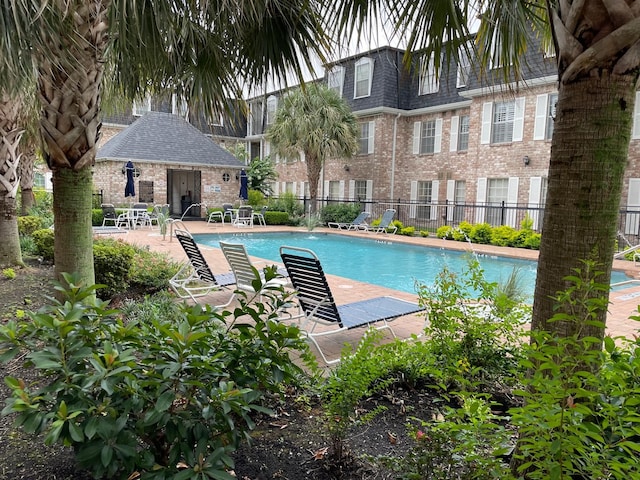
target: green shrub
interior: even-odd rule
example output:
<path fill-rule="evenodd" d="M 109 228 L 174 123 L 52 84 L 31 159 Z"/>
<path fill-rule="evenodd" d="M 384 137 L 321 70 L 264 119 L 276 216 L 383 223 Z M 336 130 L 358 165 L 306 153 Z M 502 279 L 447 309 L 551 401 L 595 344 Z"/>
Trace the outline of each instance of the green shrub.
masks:
<path fill-rule="evenodd" d="M 532 217 L 530 217 L 527 213 L 521 222 L 520 227 L 521 230 L 530 231 L 532 231 L 534 222 Z"/>
<path fill-rule="evenodd" d="M 95 275 L 96 283 L 105 286 L 98 291 L 99 298 L 107 299 L 125 291 L 129 287 L 130 281 L 130 272 L 135 252 L 132 246 L 120 240 L 106 238 L 94 240 L 93 250 Z"/>
<path fill-rule="evenodd" d="M 346 203 L 342 204 L 329 204 L 322 208 L 320 214 L 321 220 L 326 226 L 329 222 L 344 223 L 351 223 L 361 212 L 361 205 L 356 203 Z"/>
<path fill-rule="evenodd" d="M 426 238 L 430 236 L 431 234 L 432 233 L 428 230 L 420 230 L 419 233 L 420 236 L 424 238 Z"/>
<path fill-rule="evenodd" d="M 130 274 L 129 281 L 131 286 L 147 293 L 152 293 L 169 287 L 169 281 L 177 272 L 180 267 L 180 265 L 165 254 L 150 251 L 147 249 L 134 247 L 135 251 L 129 274 Z"/>
<path fill-rule="evenodd" d="M 18 227 L 18 231 L 20 235 L 25 235 L 29 236 L 35 231 L 43 228 L 43 223 L 41 217 L 36 216 L 27 215 L 29 216 L 19 216 L 17 219 Z"/>
<path fill-rule="evenodd" d="M 391 226 L 395 226 L 396 228 L 396 233 L 400 234 L 404 227 L 403 223 L 399 220 L 395 220 L 389 225 Z M 389 229 L 386 230 L 389 231 Z M 415 227 L 414 230 L 415 232 Z"/>
<path fill-rule="evenodd" d="M 96 208 L 92 209 L 92 226 L 101 226 L 103 223 L 103 212 L 101 208 L 99 209 L 94 209 Z"/>
<path fill-rule="evenodd" d="M 502 225 L 503 226 L 494 227 L 491 232 L 490 243 L 496 246 L 508 246 L 512 245 L 514 236 L 516 235 L 516 231 L 513 227 Z"/>
<path fill-rule="evenodd" d="M 473 226 L 469 235 L 470 240 L 474 243 L 483 244 L 490 244 L 491 240 L 493 227 L 487 223 L 481 223 Z"/>
<path fill-rule="evenodd" d="M 290 218 L 288 213 L 280 211 L 273 211 L 267 210 L 264 215 L 265 219 L 265 223 L 268 225 L 288 225 L 290 221 Z"/>
<path fill-rule="evenodd" d="M 6 268 L 2 269 L 2 276 L 6 279 L 11 280 L 16 278 L 16 273 L 14 269 L 9 267 L 10 268 Z"/>
<path fill-rule="evenodd" d="M 290 217 L 301 217 L 304 213 L 304 208 L 298 199 L 293 193 L 289 192 L 285 192 L 280 194 L 278 198 L 272 201 L 269 205 L 269 210 L 279 211 L 288 213 Z"/>
<path fill-rule="evenodd" d="M 29 235 L 21 235 L 19 238 L 20 244 L 20 248 L 23 255 L 28 256 L 32 256 L 37 255 L 37 248 L 33 236 Z"/>
<path fill-rule="evenodd" d="M 514 232 L 512 237 L 508 246 L 516 248 L 523 248 L 527 240 L 530 236 L 535 233 L 531 230 L 526 229 L 522 229 Z"/>
<path fill-rule="evenodd" d="M 249 189 L 248 192 L 248 198 L 247 203 L 255 208 L 258 208 L 265 204 L 265 196 L 261 191 L 257 190 Z"/>
<path fill-rule="evenodd" d="M 455 231 L 453 227 L 449 225 L 444 225 L 440 227 L 439 227 L 436 232 L 436 236 L 437 238 L 450 240 L 454 239 L 454 237 Z"/>
<path fill-rule="evenodd" d="M 414 236 L 415 234 L 415 227 L 411 226 L 407 227 L 405 227 L 401 229 L 397 230 L 400 235 L 410 236 Z"/>
<path fill-rule="evenodd" d="M 47 228 L 34 231 L 32 235 L 35 244 L 36 250 L 36 254 L 42 257 L 44 261 L 53 261 L 54 257 L 54 233 L 52 229 Z"/>
<path fill-rule="evenodd" d="M 540 248 L 541 234 L 539 233 L 532 233 L 531 235 L 527 237 L 524 243 L 523 247 L 535 250 L 539 250 Z"/>
<path fill-rule="evenodd" d="M 9 376 L 4 380 L 13 393 L 6 401 L 5 413 L 16 412 L 16 423 L 30 434 L 42 434 L 47 444 L 58 443 L 72 447 L 79 465 L 90 470 L 94 478 L 125 478 L 137 471 L 141 478 L 168 479 L 216 479 L 231 478 L 228 472 L 233 466 L 231 455 L 254 427 L 253 412 L 268 412 L 260 403 L 265 394 L 279 392 L 283 381 L 293 385 L 304 372 L 290 360 L 289 353 L 297 350 L 310 359 L 308 348 L 297 327 L 275 321 L 278 310 L 286 300 L 284 291 L 266 295 L 267 303 L 257 303 L 240 296 L 240 305 L 232 312 L 214 312 L 208 307 L 180 305 L 180 310 L 156 310 L 141 321 L 135 317 L 121 318 L 120 312 L 107 309 L 107 303 L 91 298 L 95 288 L 78 288 L 73 277 L 64 275 L 70 287 L 65 293 L 65 302 L 57 302 L 24 320 L 11 321 L 0 326 L 0 361 L 7 362 L 22 352 L 38 373 L 39 382 L 33 383 Z"/>
<path fill-rule="evenodd" d="M 453 239 L 456 241 L 469 241 L 471 233 L 473 226 L 468 222 L 464 221 L 459 224 L 457 228 L 454 229 L 453 234 Z"/>

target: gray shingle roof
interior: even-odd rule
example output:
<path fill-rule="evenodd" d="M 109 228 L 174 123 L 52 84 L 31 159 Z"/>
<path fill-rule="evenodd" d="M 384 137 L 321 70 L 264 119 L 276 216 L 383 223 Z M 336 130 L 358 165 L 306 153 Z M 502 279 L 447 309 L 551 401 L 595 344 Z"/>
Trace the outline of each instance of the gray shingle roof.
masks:
<path fill-rule="evenodd" d="M 149 112 L 133 123 L 102 146 L 97 153 L 96 160 L 138 161 L 202 165 L 208 166 L 243 167 L 242 163 L 226 150 L 219 146 L 180 116 L 159 112 Z"/>

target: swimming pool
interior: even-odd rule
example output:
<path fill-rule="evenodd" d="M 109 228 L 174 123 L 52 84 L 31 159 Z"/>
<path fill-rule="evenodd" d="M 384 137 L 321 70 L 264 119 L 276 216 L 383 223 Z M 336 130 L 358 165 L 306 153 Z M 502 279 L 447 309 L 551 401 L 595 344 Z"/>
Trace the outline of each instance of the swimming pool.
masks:
<path fill-rule="evenodd" d="M 283 232 L 277 233 L 194 234 L 197 243 L 219 248 L 219 241 L 243 243 L 250 255 L 280 263 L 279 246 L 286 245 L 312 249 L 318 256 L 326 273 L 414 294 L 416 280 L 426 284 L 432 284 L 438 273 L 446 266 L 453 271 L 460 272 L 466 268 L 468 253 L 439 248 L 407 244 L 380 239 L 368 239 L 343 235 L 309 232 Z M 480 265 L 484 269 L 486 280 L 499 282 L 508 278 L 514 267 L 519 267 L 525 274 L 525 278 L 530 279 L 526 286 L 527 293 L 532 297 L 535 284 L 537 263 L 533 261 L 491 256 L 479 256 Z M 612 272 L 612 282 L 622 281 L 629 278 L 621 272 Z"/>

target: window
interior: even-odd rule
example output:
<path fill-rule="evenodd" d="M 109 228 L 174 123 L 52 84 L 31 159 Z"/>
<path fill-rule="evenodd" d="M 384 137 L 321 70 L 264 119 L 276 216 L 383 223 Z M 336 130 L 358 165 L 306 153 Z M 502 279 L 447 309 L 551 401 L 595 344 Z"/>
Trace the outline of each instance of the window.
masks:
<path fill-rule="evenodd" d="M 513 125 L 515 113 L 515 104 L 512 102 L 499 102 L 494 105 L 492 129 L 492 143 L 507 143 L 512 141 L 513 135 Z"/>
<path fill-rule="evenodd" d="M 533 139 L 536 140 L 549 140 L 552 138 L 556 113 L 556 108 L 558 97 L 557 93 L 547 94 L 538 95 L 536 99 L 536 108 Z"/>
<path fill-rule="evenodd" d="M 482 126 L 480 138 L 480 144 L 497 144 L 523 140 L 523 135 L 525 104 L 525 97 L 519 97 L 512 101 L 500 102 L 487 102 L 483 104 L 482 113 Z"/>
<path fill-rule="evenodd" d="M 368 122 L 363 122 L 359 124 L 360 128 L 359 148 L 358 153 L 362 155 L 374 153 L 374 134 L 375 124 L 372 120 Z"/>
<path fill-rule="evenodd" d="M 498 178 L 494 179 L 488 179 L 487 188 L 487 204 L 490 205 L 487 209 L 485 221 L 493 226 L 498 226 L 503 224 L 503 215 L 502 202 L 506 203 L 508 199 L 509 179 L 507 178 Z"/>
<path fill-rule="evenodd" d="M 640 138 L 640 91 L 636 92 L 635 102 L 633 122 L 632 133 L 632 139 L 636 139 Z"/>
<path fill-rule="evenodd" d="M 466 182 L 463 180 L 456 180 L 454 184 L 454 201 L 455 205 L 453 208 L 453 221 L 460 224 L 464 219 L 464 215 L 466 196 Z"/>
<path fill-rule="evenodd" d="M 464 48 L 461 48 L 459 55 L 458 65 L 457 70 L 456 87 L 459 88 L 467 86 L 468 84 L 471 71 L 471 64 L 469 56 L 469 52 L 473 46 L 468 46 L 469 51 Z"/>
<path fill-rule="evenodd" d="M 373 73 L 373 60 L 370 58 L 362 58 L 356 62 L 355 67 L 354 96 L 354 98 L 360 98 L 370 96 Z"/>
<path fill-rule="evenodd" d="M 260 101 L 255 101 L 250 104 L 249 122 L 248 127 L 248 135 L 258 135 L 262 133 L 263 121 L 263 103 Z"/>
<path fill-rule="evenodd" d="M 134 116 L 141 116 L 151 111 L 151 97 L 147 97 L 143 99 L 135 101 L 133 105 L 133 109 L 132 112 Z"/>
<path fill-rule="evenodd" d="M 439 118 L 422 122 L 414 122 L 413 154 L 428 154 L 439 153 L 441 150 L 442 124 L 442 119 Z"/>
<path fill-rule="evenodd" d="M 419 95 L 429 94 L 438 92 L 439 88 L 439 72 L 436 71 L 433 53 L 428 60 L 422 58 L 420 63 L 419 90 Z"/>
<path fill-rule="evenodd" d="M 329 181 L 329 188 L 327 193 L 330 200 L 339 200 L 340 198 L 340 181 Z"/>
<path fill-rule="evenodd" d="M 367 180 L 355 180 L 354 182 L 353 195 L 356 200 L 364 200 L 368 198 L 367 193 Z"/>
<path fill-rule="evenodd" d="M 189 109 L 188 104 L 185 98 L 174 94 L 172 96 L 172 113 L 188 120 L 189 113 Z"/>
<path fill-rule="evenodd" d="M 277 107 L 277 99 L 274 95 L 267 97 L 266 125 L 271 125 L 274 121 L 276 113 Z"/>
<path fill-rule="evenodd" d="M 340 66 L 335 66 L 327 72 L 327 82 L 328 88 L 336 91 L 340 97 L 342 97 L 344 78 L 345 67 Z"/>
<path fill-rule="evenodd" d="M 214 126 L 222 127 L 224 124 L 224 117 L 222 112 L 218 112 L 220 113 L 215 113 L 211 122 L 211 125 Z"/>
<path fill-rule="evenodd" d="M 433 191 L 433 185 L 432 181 L 417 181 L 417 193 L 416 200 L 418 204 L 416 214 L 418 219 L 423 219 L 427 220 L 431 218 L 431 207 Z"/>
<path fill-rule="evenodd" d="M 457 151 L 464 151 L 468 150 L 469 134 L 469 122 L 470 118 L 469 115 L 464 115 L 459 117 L 459 127 L 457 143 Z"/>

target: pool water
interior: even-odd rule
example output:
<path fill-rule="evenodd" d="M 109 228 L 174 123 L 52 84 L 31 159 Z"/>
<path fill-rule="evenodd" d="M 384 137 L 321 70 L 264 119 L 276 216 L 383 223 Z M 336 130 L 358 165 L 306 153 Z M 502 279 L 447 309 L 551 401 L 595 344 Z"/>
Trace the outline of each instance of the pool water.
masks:
<path fill-rule="evenodd" d="M 462 272 L 467 266 L 470 253 L 438 248 L 392 242 L 384 239 L 365 239 L 357 237 L 312 232 L 298 233 L 276 233 L 194 234 L 197 243 L 219 248 L 219 241 L 243 243 L 249 255 L 281 263 L 279 248 L 284 245 L 308 248 L 316 253 L 326 273 L 414 294 L 416 281 L 430 285 L 445 266 L 456 272 Z M 526 283 L 523 287 L 528 295 L 532 298 L 535 285 L 537 263 L 533 261 L 501 257 L 479 255 L 478 259 L 488 281 L 499 282 L 507 280 L 514 268 L 519 268 Z M 612 283 L 629 279 L 623 273 L 613 271 L 612 276 Z"/>

